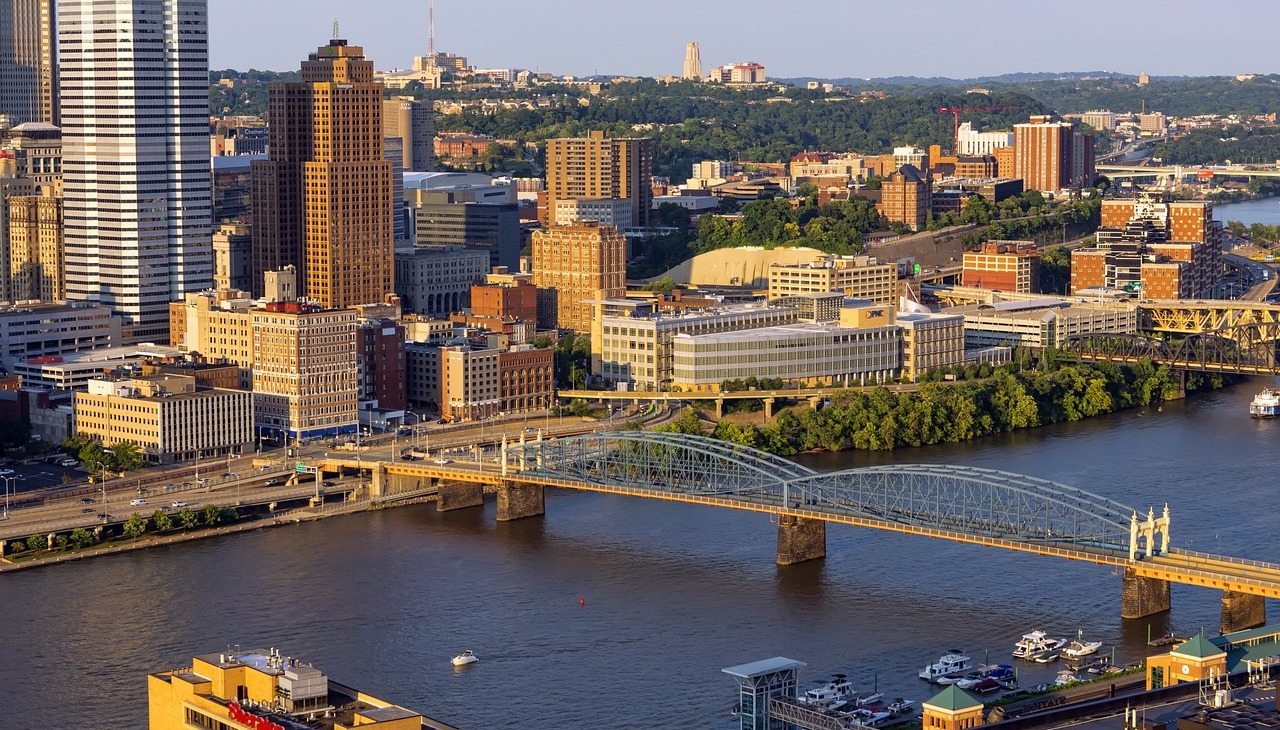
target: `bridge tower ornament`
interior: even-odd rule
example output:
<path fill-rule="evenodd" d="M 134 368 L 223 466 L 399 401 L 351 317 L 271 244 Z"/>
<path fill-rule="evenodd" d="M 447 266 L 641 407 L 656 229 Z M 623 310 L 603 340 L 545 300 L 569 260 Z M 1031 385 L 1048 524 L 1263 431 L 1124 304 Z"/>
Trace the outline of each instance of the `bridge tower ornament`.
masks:
<path fill-rule="evenodd" d="M 1155 518 L 1154 508 L 1149 508 L 1148 515 L 1145 521 L 1139 522 L 1136 511 L 1132 512 L 1130 528 L 1130 540 L 1129 559 L 1133 561 L 1143 557 L 1152 557 L 1158 555 L 1167 555 L 1169 548 L 1169 528 L 1170 520 L 1168 504 L 1166 504 L 1161 518 Z M 1160 547 L 1156 548 L 1156 539 L 1157 533 L 1160 537 Z M 1145 554 L 1139 554 L 1145 547 Z"/>

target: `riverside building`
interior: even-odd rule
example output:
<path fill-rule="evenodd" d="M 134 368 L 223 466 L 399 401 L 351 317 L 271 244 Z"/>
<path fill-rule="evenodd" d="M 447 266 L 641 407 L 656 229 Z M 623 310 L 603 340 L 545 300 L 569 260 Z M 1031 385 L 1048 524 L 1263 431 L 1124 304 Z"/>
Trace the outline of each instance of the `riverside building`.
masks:
<path fill-rule="evenodd" d="M 256 649 L 242 652 L 237 650 L 194 657 L 188 666 L 147 676 L 149 725 L 152 730 L 186 730 L 192 728 L 219 730 L 352 730 L 417 730 L 448 727 L 423 715 L 330 680 L 321 670 L 272 649 Z"/>

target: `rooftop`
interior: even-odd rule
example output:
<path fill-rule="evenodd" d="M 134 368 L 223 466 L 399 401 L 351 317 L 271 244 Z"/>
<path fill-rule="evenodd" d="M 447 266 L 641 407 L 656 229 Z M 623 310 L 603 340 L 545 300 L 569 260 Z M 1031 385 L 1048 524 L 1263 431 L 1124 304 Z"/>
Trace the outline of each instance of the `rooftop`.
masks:
<path fill-rule="evenodd" d="M 732 676 L 743 678 L 749 678 L 768 673 L 803 667 L 806 663 L 799 661 L 779 656 L 771 658 L 734 666 L 722 669 L 723 672 Z"/>

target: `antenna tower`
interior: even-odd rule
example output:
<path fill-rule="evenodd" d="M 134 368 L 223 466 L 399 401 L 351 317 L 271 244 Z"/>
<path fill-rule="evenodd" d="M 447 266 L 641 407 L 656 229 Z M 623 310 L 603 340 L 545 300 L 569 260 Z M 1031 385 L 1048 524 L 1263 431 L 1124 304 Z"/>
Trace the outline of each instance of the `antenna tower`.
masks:
<path fill-rule="evenodd" d="M 428 42 L 428 55 L 432 57 L 435 53 L 435 35 L 434 12 L 434 0 L 429 0 Z"/>
<path fill-rule="evenodd" d="M 333 22 L 332 39 L 339 39 L 339 22 L 336 17 Z"/>

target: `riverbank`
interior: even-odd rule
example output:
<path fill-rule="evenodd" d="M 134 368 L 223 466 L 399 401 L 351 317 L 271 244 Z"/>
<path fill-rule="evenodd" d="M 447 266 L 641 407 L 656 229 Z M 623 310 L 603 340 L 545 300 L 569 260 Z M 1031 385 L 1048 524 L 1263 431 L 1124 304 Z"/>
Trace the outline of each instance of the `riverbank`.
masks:
<path fill-rule="evenodd" d="M 818 411 L 801 407 L 781 412 L 774 420 L 759 427 L 724 420 L 716 421 L 710 436 L 787 457 L 804 452 L 857 450 L 879 451 L 968 441 L 988 435 L 1066 421 L 1074 421 L 1140 406 L 1149 406 L 1201 390 L 1215 390 L 1235 381 L 1227 376 L 1188 373 L 1181 381 L 1167 368 L 1144 362 L 1133 365 L 1065 363 L 1062 354 L 1049 350 L 1033 368 L 1014 362 L 993 369 L 986 364 L 959 372 L 962 381 L 925 383 L 916 393 L 894 393 L 882 388 L 867 392 L 848 392 L 832 397 L 830 405 Z M 707 433 L 696 413 L 690 411 L 666 429 L 684 433 Z"/>

